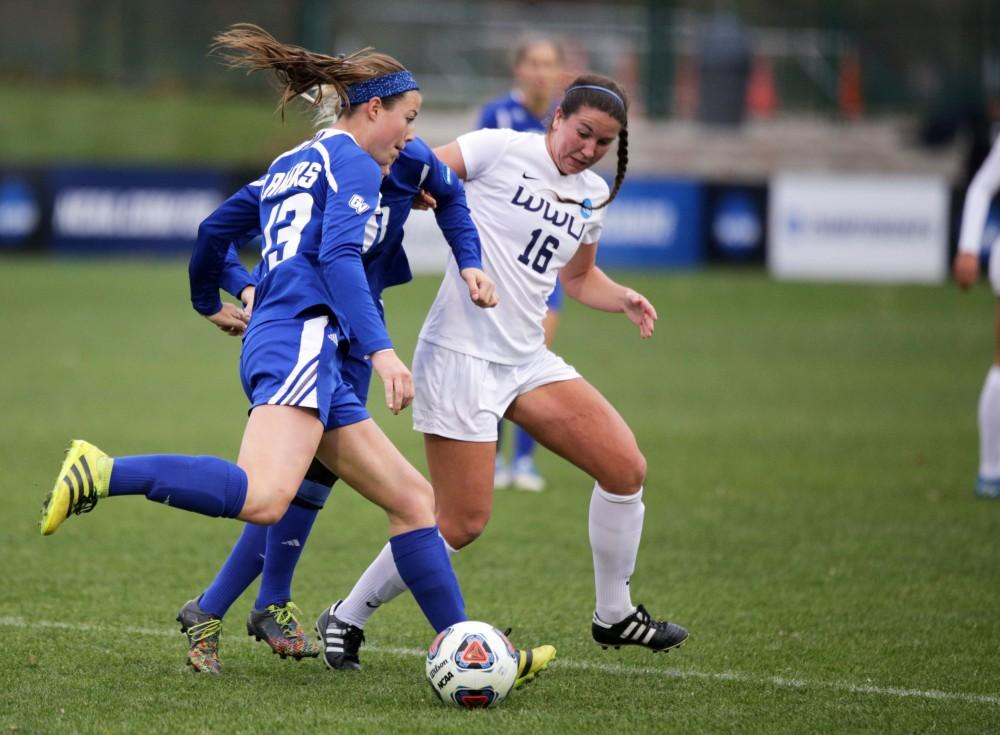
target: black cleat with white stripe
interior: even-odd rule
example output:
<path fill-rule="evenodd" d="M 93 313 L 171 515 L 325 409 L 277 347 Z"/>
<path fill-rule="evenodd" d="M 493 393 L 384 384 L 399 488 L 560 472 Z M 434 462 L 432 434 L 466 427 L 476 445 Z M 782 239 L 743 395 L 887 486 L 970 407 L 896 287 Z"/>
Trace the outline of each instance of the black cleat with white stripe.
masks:
<path fill-rule="evenodd" d="M 345 622 L 337 618 L 334 613 L 342 601 L 338 601 L 330 608 L 323 611 L 317 620 L 315 627 L 322 643 L 324 660 L 329 669 L 360 671 L 359 651 L 361 644 L 365 641 L 363 629 Z"/>
<path fill-rule="evenodd" d="M 646 647 L 655 652 L 666 651 L 681 646 L 688 638 L 688 631 L 679 625 L 665 621 L 653 620 L 641 603 L 634 612 L 621 621 L 613 624 L 606 623 L 595 614 L 592 623 L 592 635 L 595 641 L 605 649 L 613 646 L 617 649 L 624 645 L 637 645 Z"/>

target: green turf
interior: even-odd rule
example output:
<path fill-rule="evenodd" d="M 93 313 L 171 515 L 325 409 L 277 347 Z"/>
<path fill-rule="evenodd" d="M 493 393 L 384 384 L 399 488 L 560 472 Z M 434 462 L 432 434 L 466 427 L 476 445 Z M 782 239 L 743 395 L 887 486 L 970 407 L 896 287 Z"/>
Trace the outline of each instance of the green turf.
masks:
<path fill-rule="evenodd" d="M 206 519 L 133 499 L 109 501 L 45 539 L 33 523 L 69 438 L 82 435 L 114 453 L 191 452 L 234 456 L 245 406 L 236 375 L 238 343 L 219 334 L 187 307 L 185 264 L 3 260 L 0 453 L 5 503 L 0 519 L 4 591 L 0 613 L 5 655 L 0 675 L 0 730 L 24 732 L 272 732 L 459 733 L 478 727 L 488 732 L 629 733 L 995 732 L 1000 726 L 1000 503 L 972 498 L 977 452 L 975 403 L 991 355 L 992 299 L 984 287 L 965 297 L 950 288 L 829 286 L 774 283 L 759 275 L 716 273 L 627 280 L 650 296 L 661 313 L 657 336 L 642 343 L 623 318 L 567 305 L 557 348 L 611 399 L 631 423 L 649 460 L 645 534 L 633 585 L 635 600 L 690 627 L 690 643 L 665 657 L 638 650 L 602 651 L 587 639 L 593 596 L 586 526 L 590 482 L 578 471 L 545 453 L 539 459 L 551 488 L 542 494 L 500 493 L 487 534 L 455 560 L 472 616 L 515 627 L 515 640 L 555 643 L 560 657 L 547 674 L 494 712 L 463 713 L 438 705 L 423 679 L 420 650 L 432 633 L 409 598 L 386 607 L 372 620 L 361 676 L 334 675 L 317 662 L 283 662 L 242 634 L 250 594 L 235 604 L 223 636 L 224 676 L 204 679 L 184 670 L 184 642 L 172 619 L 180 605 L 207 584 L 239 530 L 234 522 Z M 380 513 L 341 487 L 319 520 L 296 579 L 296 599 L 310 618 L 343 593 L 385 539 Z M 436 287 L 434 278 L 386 293 L 390 325 L 405 356 Z M 376 408 L 375 417 L 421 468 L 420 439 L 409 431 L 409 416 L 391 417 Z"/>

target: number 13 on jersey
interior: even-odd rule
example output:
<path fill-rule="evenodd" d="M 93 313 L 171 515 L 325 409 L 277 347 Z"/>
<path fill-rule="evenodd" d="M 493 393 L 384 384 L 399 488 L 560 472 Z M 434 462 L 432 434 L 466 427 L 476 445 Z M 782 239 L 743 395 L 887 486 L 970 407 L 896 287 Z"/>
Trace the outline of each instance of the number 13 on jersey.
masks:
<path fill-rule="evenodd" d="M 272 208 L 268 222 L 263 232 L 264 245 L 261 258 L 266 259 L 270 270 L 297 253 L 302 232 L 311 218 L 313 206 L 313 198 L 310 193 L 300 192 L 291 196 Z"/>

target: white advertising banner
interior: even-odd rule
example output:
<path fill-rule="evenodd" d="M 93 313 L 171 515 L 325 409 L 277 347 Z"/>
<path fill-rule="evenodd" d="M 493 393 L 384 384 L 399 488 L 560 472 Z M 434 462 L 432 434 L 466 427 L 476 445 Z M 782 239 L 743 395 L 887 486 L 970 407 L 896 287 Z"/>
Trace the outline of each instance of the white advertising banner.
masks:
<path fill-rule="evenodd" d="M 770 190 L 768 268 L 776 278 L 791 279 L 941 283 L 947 276 L 948 229 L 948 190 L 944 179 L 927 177 L 817 173 L 780 173 L 772 181 Z"/>

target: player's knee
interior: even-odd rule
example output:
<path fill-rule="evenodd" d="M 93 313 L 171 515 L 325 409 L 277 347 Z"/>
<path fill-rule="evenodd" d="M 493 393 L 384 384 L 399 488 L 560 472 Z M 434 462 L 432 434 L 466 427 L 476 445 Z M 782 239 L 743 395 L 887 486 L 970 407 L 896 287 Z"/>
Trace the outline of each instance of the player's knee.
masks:
<path fill-rule="evenodd" d="M 439 516 L 438 523 L 442 535 L 451 547 L 455 549 L 460 549 L 476 540 L 484 531 L 489 519 L 489 512 L 479 512 L 475 513 L 466 513 L 459 517 L 449 517 Z"/>
<path fill-rule="evenodd" d="M 630 495 L 639 492 L 642 488 L 645 482 L 647 467 L 647 463 L 643 454 L 636 449 L 633 453 L 623 456 L 600 477 L 596 478 L 601 486 L 609 492 L 622 495 Z"/>
<path fill-rule="evenodd" d="M 637 451 L 635 459 L 632 466 L 631 475 L 629 478 L 630 486 L 635 488 L 635 492 L 639 491 L 645 483 L 647 471 L 647 463 L 646 459 L 642 453 Z"/>
<path fill-rule="evenodd" d="M 276 524 L 283 518 L 287 510 L 288 504 L 284 503 L 279 505 L 273 504 L 268 504 L 264 505 L 247 503 L 244 507 L 239 517 L 243 520 L 254 524 L 267 526 Z"/>
<path fill-rule="evenodd" d="M 411 528 L 416 528 L 432 526 L 435 522 L 434 503 L 434 496 L 432 488 L 423 478 L 418 476 L 418 479 L 411 481 L 394 496 L 392 506 L 386 509 L 389 514 L 398 523 Z"/>
<path fill-rule="evenodd" d="M 283 485 L 279 483 L 264 483 L 251 479 L 248 485 L 246 500 L 239 516 L 242 520 L 260 525 L 273 525 L 282 519 L 287 510 L 288 506 L 295 494 L 297 487 L 292 485 Z"/>

